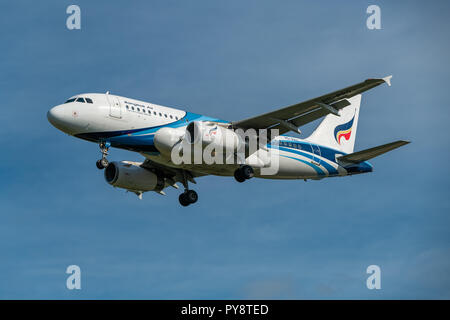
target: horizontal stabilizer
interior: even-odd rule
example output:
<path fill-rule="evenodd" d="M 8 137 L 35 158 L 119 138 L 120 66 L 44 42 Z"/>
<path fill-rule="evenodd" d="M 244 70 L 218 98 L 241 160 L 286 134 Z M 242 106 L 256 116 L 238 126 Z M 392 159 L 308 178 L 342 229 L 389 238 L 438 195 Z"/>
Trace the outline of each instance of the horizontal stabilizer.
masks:
<path fill-rule="evenodd" d="M 404 145 L 410 143 L 409 141 L 400 140 L 393 142 L 375 147 L 360 151 L 345 155 L 337 158 L 337 160 L 344 162 L 355 163 L 359 163 L 373 158 Z"/>

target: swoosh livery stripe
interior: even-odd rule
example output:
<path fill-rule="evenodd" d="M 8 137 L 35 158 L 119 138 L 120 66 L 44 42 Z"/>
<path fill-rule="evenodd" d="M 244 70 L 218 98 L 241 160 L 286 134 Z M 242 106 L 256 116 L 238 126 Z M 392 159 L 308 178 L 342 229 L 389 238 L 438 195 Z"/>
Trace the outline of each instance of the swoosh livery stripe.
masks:
<path fill-rule="evenodd" d="M 288 152 L 293 153 L 299 155 L 301 155 L 312 160 L 314 160 L 314 158 L 318 158 L 321 159 L 321 165 L 323 165 L 327 170 L 330 175 L 335 174 L 339 173 L 338 172 L 335 168 L 328 163 L 326 161 L 324 158 L 317 156 L 319 155 L 314 155 L 304 152 L 293 149 L 288 148 L 284 147 L 279 147 L 279 149 Z"/>
<path fill-rule="evenodd" d="M 175 128 L 185 126 L 192 121 L 212 121 L 226 123 L 227 121 L 222 120 L 201 115 L 193 113 L 187 112 L 184 117 L 174 122 L 156 126 L 125 130 L 98 132 L 80 133 L 75 136 L 92 141 L 109 139 L 110 138 L 120 138 L 128 137 L 148 136 L 154 134 L 158 130 L 163 127 L 168 127 Z M 151 137 L 151 143 L 153 143 L 153 137 Z"/>

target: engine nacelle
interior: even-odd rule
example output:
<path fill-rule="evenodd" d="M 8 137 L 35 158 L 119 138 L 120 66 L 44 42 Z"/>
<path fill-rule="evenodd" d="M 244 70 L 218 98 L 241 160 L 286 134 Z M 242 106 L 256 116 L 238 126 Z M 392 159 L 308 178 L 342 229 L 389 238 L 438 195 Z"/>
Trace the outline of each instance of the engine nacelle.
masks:
<path fill-rule="evenodd" d="M 241 136 L 235 133 L 234 131 L 218 125 L 218 124 L 211 122 L 207 122 L 195 121 L 188 124 L 186 130 L 186 134 L 185 138 L 189 144 L 194 144 L 201 143 L 203 147 L 209 146 L 213 147 L 217 150 L 221 149 L 224 150 L 236 151 L 240 148 L 246 146 Z"/>
<path fill-rule="evenodd" d="M 164 178 L 158 176 L 152 172 L 139 166 L 141 163 L 136 163 L 124 161 L 119 162 L 111 162 L 105 170 L 104 173 L 105 180 L 112 186 L 134 191 L 144 192 L 145 191 L 161 191 L 165 186 Z"/>
<path fill-rule="evenodd" d="M 174 146 L 182 139 L 185 134 L 185 130 L 166 127 L 163 127 L 156 132 L 154 136 L 154 142 L 155 146 L 161 154 L 166 155 L 164 156 L 170 157 L 171 152 Z"/>

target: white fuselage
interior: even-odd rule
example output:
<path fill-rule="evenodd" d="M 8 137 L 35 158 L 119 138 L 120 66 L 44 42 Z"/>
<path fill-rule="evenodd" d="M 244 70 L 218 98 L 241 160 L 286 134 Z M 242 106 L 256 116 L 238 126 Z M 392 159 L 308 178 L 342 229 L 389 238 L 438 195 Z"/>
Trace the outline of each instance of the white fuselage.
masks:
<path fill-rule="evenodd" d="M 154 143 L 154 135 L 160 129 L 166 127 L 182 130 L 192 121 L 206 121 L 225 125 L 229 122 L 222 120 L 137 100 L 109 94 L 81 94 L 71 98 L 65 103 L 54 107 L 48 113 L 48 119 L 58 129 L 76 137 L 98 143 L 105 142 L 111 146 L 138 152 L 155 162 L 169 167 L 190 169 L 207 174 L 231 176 L 237 165 L 209 164 L 175 165 L 166 157 L 159 152 Z M 303 139 L 283 135 L 275 138 L 267 148 L 271 149 L 278 144 L 279 151 L 278 162 L 278 170 L 276 174 L 262 175 L 258 169 L 255 173 L 256 177 L 274 179 L 318 179 L 331 176 L 340 176 L 371 171 L 372 167 L 367 162 L 353 167 L 343 167 L 336 159 L 342 152 L 315 144 Z M 270 165 L 266 162 L 250 157 L 245 161 L 257 169 Z"/>

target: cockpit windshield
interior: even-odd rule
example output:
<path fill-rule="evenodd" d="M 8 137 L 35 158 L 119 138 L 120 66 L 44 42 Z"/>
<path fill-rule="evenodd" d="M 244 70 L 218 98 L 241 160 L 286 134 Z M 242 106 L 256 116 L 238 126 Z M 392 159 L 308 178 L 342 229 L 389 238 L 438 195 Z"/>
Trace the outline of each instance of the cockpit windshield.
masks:
<path fill-rule="evenodd" d="M 93 100 L 89 98 L 77 97 L 73 98 L 71 98 L 66 101 L 65 103 L 70 103 L 75 101 L 77 102 L 86 103 L 84 102 L 88 103 L 93 104 Z"/>

